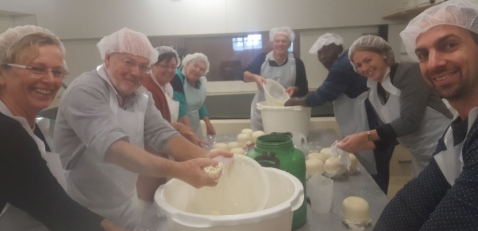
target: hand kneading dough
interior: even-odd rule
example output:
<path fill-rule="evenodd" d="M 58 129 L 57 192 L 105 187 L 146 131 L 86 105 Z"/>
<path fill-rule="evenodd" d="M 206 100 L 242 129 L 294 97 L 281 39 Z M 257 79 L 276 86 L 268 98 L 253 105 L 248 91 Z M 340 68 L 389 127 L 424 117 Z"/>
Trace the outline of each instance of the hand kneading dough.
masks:
<path fill-rule="evenodd" d="M 308 157 L 306 158 L 310 159 L 313 158 L 318 159 L 322 161 L 322 163 L 325 163 L 328 158 L 330 158 L 330 156 L 322 154 L 323 153 L 309 153 Z"/>
<path fill-rule="evenodd" d="M 262 131 L 256 131 L 252 133 L 252 136 L 253 142 L 256 142 L 257 138 L 266 134 Z"/>
<path fill-rule="evenodd" d="M 244 128 L 246 129 L 242 129 L 241 133 L 244 134 L 248 134 L 252 136 L 252 135 L 254 131 L 252 129 Z"/>
<path fill-rule="evenodd" d="M 316 174 L 316 173 L 321 174 L 324 172 L 323 166 L 323 162 L 321 160 L 313 158 L 306 160 L 306 174 L 310 176 Z"/>
<path fill-rule="evenodd" d="M 243 148 L 239 148 L 235 147 L 237 148 L 233 148 L 229 151 L 232 153 L 236 154 L 245 155 L 245 152 Z"/>
<path fill-rule="evenodd" d="M 251 135 L 242 133 L 238 135 L 237 138 L 237 142 L 242 146 L 246 144 L 246 143 L 252 139 Z"/>
<path fill-rule="evenodd" d="M 228 151 L 229 149 L 226 143 L 217 143 L 213 145 L 213 148 L 218 149 L 224 150 Z"/>
<path fill-rule="evenodd" d="M 347 197 L 343 202 L 342 215 L 343 215 L 345 219 L 358 222 L 368 221 L 370 219 L 369 216 L 369 205 L 367 201 L 360 197 L 350 196 L 352 197 Z"/>
<path fill-rule="evenodd" d="M 331 148 L 323 148 L 320 152 L 320 153 L 325 155 L 329 157 L 333 156 L 333 154 Z"/>
<path fill-rule="evenodd" d="M 349 152 L 349 157 L 351 164 L 348 171 L 350 172 L 348 173 L 354 173 L 358 172 L 358 162 L 356 156 L 354 154 L 350 154 Z"/>
<path fill-rule="evenodd" d="M 347 170 L 345 166 L 340 164 L 339 162 L 339 158 L 337 157 L 329 157 L 331 158 L 327 159 L 324 165 L 325 172 L 328 174 L 333 175 L 339 175 L 344 173 L 348 171 Z"/>
<path fill-rule="evenodd" d="M 231 142 L 227 144 L 228 149 L 238 148 L 242 146 L 237 142 Z"/>

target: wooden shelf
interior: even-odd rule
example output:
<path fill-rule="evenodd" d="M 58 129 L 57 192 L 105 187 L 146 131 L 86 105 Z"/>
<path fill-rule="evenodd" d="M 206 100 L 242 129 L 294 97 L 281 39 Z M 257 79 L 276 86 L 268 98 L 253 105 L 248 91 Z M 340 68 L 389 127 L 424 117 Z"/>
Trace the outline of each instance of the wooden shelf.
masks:
<path fill-rule="evenodd" d="M 440 3 L 429 4 L 402 11 L 383 17 L 384 20 L 409 20 L 413 18 L 425 10 L 431 7 L 442 3 L 443 2 L 438 2 Z"/>

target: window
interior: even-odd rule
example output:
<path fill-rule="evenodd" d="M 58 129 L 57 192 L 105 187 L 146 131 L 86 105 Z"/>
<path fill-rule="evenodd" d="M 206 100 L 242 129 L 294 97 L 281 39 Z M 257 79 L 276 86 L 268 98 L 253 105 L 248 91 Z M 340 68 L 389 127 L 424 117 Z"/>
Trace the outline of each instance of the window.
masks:
<path fill-rule="evenodd" d="M 251 34 L 245 37 L 236 37 L 232 38 L 233 48 L 234 51 L 238 51 L 254 49 L 262 49 L 262 35 L 260 34 Z"/>

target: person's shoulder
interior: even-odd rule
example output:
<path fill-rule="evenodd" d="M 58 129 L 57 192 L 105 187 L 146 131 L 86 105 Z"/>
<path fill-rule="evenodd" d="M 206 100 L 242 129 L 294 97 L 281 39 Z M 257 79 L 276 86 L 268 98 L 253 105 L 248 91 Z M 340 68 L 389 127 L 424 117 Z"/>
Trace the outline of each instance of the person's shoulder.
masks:
<path fill-rule="evenodd" d="M 24 140 L 30 136 L 28 134 L 19 122 L 8 116 L 1 113 L 0 113 L 0 147 L 1 147 L 5 146 L 1 144 L 1 143 L 5 142 L 10 143 L 16 141 Z"/>
<path fill-rule="evenodd" d="M 73 80 L 71 84 L 69 85 L 68 85 L 67 89 L 64 94 L 66 97 L 66 95 L 70 95 L 73 89 L 81 89 L 85 91 L 92 92 L 96 92 L 100 94 L 104 95 L 108 94 L 108 83 L 102 78 L 101 77 L 96 70 L 91 71 L 83 73 Z"/>
<path fill-rule="evenodd" d="M 2 113 L 0 113 L 0 125 L 2 129 L 0 129 L 0 132 L 5 133 L 9 133 L 13 131 L 15 131 L 20 128 L 20 129 L 24 129 L 23 128 L 19 122 L 8 116 Z"/>

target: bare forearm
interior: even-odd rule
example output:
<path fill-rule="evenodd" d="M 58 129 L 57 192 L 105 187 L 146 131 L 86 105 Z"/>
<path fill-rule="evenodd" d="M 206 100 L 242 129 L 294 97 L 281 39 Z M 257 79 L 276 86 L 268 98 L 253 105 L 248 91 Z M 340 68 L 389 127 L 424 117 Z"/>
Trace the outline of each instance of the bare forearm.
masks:
<path fill-rule="evenodd" d="M 257 76 L 259 76 L 248 71 L 245 71 L 243 75 L 243 78 L 245 82 L 256 82 Z"/>
<path fill-rule="evenodd" d="M 176 136 L 169 140 L 165 149 L 166 153 L 172 156 L 177 160 L 182 161 L 197 158 L 202 158 L 207 157 L 207 151 L 206 151 L 198 146 L 190 142 L 183 137 L 181 136 Z"/>

